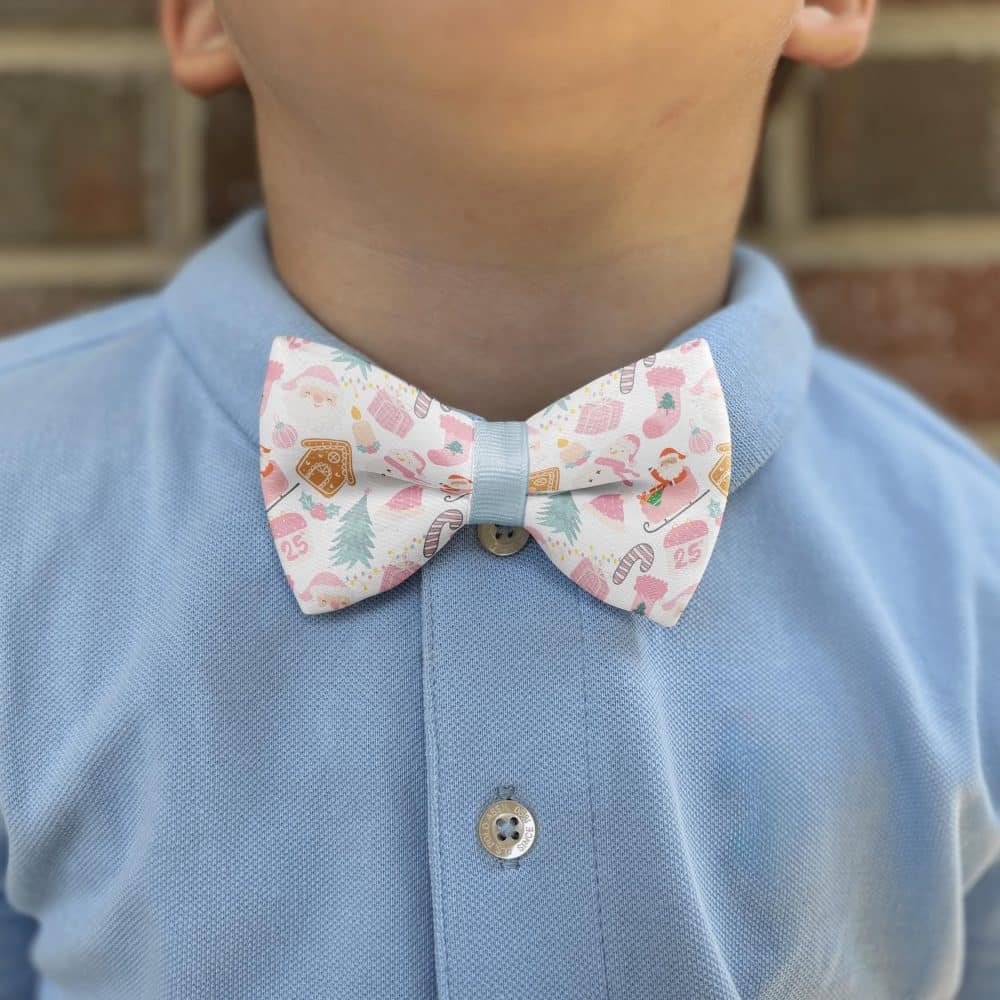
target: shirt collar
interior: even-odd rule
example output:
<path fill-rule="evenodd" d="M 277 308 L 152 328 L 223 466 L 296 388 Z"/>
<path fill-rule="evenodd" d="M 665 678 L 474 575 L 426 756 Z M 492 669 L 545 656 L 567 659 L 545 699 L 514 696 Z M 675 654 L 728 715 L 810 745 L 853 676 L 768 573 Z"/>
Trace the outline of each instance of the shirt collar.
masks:
<path fill-rule="evenodd" d="M 282 283 L 271 262 L 264 208 L 255 208 L 244 214 L 206 246 L 191 257 L 163 291 L 164 308 L 176 342 L 215 400 L 257 451 L 261 391 L 272 339 L 283 334 L 344 346 L 373 361 L 354 345 L 348 345 L 311 315 Z M 731 492 L 741 487 L 772 454 L 789 429 L 802 402 L 808 381 L 814 343 L 812 332 L 779 265 L 759 249 L 737 241 L 734 247 L 729 285 L 724 305 L 671 339 L 664 347 L 672 347 L 699 337 L 708 340 L 726 398 L 732 436 Z M 478 420 L 481 416 L 454 408 Z"/>

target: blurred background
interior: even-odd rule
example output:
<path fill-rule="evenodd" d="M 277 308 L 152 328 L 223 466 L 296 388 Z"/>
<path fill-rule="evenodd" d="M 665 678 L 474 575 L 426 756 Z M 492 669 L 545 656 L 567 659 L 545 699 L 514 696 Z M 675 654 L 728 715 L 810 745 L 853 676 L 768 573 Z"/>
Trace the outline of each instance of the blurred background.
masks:
<path fill-rule="evenodd" d="M 744 217 L 742 237 L 772 251 L 789 272 L 821 337 L 906 383 L 1000 456 L 1000 0 L 882 0 L 871 48 L 861 64 L 834 73 L 806 72 L 792 76 L 768 122 Z M 0 336 L 160 284 L 192 249 L 258 197 L 250 98 L 234 92 L 202 104 L 172 86 L 155 28 L 156 0 L 0 0 Z"/>

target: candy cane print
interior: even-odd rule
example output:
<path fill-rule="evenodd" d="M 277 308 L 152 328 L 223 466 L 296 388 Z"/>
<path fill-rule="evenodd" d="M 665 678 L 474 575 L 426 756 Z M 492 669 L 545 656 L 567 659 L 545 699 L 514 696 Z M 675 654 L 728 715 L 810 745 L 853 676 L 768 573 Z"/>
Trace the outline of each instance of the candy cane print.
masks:
<path fill-rule="evenodd" d="M 615 570 L 612 579 L 615 584 L 621 584 L 627 577 L 633 566 L 638 562 L 641 572 L 645 573 L 651 568 L 654 558 L 654 550 L 650 544 L 643 542 L 636 544 L 623 556 Z"/>
<path fill-rule="evenodd" d="M 631 392 L 634 386 L 634 381 L 637 362 L 633 362 L 620 369 L 620 393 L 627 394 Z M 642 360 L 645 367 L 650 367 L 656 362 L 656 355 L 645 356 Z"/>
<path fill-rule="evenodd" d="M 424 557 L 428 559 L 435 554 L 439 547 L 441 535 L 445 526 L 449 527 L 454 531 L 461 527 L 464 519 L 462 511 L 456 508 L 449 508 L 437 515 L 431 524 L 425 536 L 423 551 Z"/>
<path fill-rule="evenodd" d="M 425 391 L 420 390 L 414 402 L 414 412 L 418 417 L 422 419 L 426 417 L 429 411 L 433 399 Z"/>

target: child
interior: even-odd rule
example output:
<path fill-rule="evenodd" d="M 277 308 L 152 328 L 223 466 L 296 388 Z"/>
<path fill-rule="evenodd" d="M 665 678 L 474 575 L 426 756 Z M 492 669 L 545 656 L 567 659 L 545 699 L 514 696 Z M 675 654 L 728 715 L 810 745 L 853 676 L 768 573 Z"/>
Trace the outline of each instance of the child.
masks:
<path fill-rule="evenodd" d="M 198 94 L 246 83 L 254 98 L 266 202 L 196 254 L 162 292 L 0 343 L 6 545 L 0 578 L 0 809 L 7 907 L 0 929 L 0 995 L 88 998 L 643 998 L 983 998 L 1000 996 L 1000 475 L 980 450 L 905 390 L 816 342 L 779 266 L 735 237 L 772 72 L 780 56 L 835 68 L 862 54 L 872 18 L 871 0 L 666 3 L 662 0 L 363 0 L 166 0 L 162 18 L 176 80 Z"/>

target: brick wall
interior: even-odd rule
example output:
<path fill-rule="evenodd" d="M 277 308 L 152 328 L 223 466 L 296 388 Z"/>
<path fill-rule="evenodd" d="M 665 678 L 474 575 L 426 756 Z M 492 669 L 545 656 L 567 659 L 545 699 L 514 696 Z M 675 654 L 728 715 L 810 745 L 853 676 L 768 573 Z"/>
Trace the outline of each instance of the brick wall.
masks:
<path fill-rule="evenodd" d="M 789 269 L 822 336 L 907 382 L 1000 454 L 1000 0 L 883 0 L 869 54 L 857 66 L 834 73 L 806 72 L 796 76 L 769 121 L 745 213 L 743 235 L 772 251 Z M 258 196 L 249 101 L 232 93 L 202 104 L 172 87 L 155 29 L 155 0 L 1 0 L 0 10 L 0 334 L 159 284 L 188 251 Z"/>

